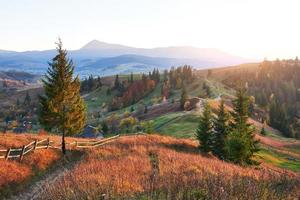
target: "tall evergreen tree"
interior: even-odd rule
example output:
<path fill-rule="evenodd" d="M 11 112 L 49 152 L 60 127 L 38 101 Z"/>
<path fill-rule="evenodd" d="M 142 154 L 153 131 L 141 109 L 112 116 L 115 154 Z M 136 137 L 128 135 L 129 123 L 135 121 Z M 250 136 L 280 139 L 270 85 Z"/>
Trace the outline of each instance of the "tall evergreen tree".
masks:
<path fill-rule="evenodd" d="M 84 102 L 80 95 L 80 81 L 79 77 L 73 78 L 74 68 L 73 62 L 67 58 L 67 51 L 62 48 L 62 43 L 59 38 L 57 45 L 57 50 L 58 54 L 52 59 L 52 62 L 49 62 L 49 67 L 47 73 L 43 82 L 45 93 L 43 96 L 40 96 L 40 106 L 39 121 L 44 128 L 49 131 L 57 131 L 62 133 L 62 151 L 64 155 L 66 153 L 65 138 L 66 135 L 70 135 L 80 133 L 85 125 L 86 117 L 85 107 Z"/>
<path fill-rule="evenodd" d="M 184 105 L 188 98 L 188 97 L 185 86 L 183 86 L 181 95 L 180 104 L 181 109 L 184 109 Z"/>
<path fill-rule="evenodd" d="M 97 88 L 101 88 L 102 87 L 102 83 L 101 78 L 102 77 L 98 76 L 96 82 Z"/>
<path fill-rule="evenodd" d="M 121 83 L 120 82 L 118 73 L 115 78 L 114 86 L 114 90 L 115 89 L 119 90 L 120 88 Z"/>
<path fill-rule="evenodd" d="M 204 110 L 200 118 L 199 124 L 197 129 L 196 132 L 196 136 L 200 144 L 199 148 L 202 152 L 207 153 L 211 151 L 212 143 L 213 130 L 212 115 L 211 109 L 209 104 L 207 102 L 204 108 L 204 109 Z"/>
<path fill-rule="evenodd" d="M 226 112 L 224 104 L 224 100 L 222 99 L 219 106 L 217 113 L 217 115 L 214 119 L 213 121 L 214 127 L 214 133 L 212 145 L 213 145 L 212 150 L 213 154 L 219 157 L 219 158 L 224 159 L 225 155 L 225 148 L 224 150 L 225 145 L 225 141 L 228 134 L 230 130 L 229 129 L 229 124 L 228 126 L 229 120 L 229 114 Z"/>
<path fill-rule="evenodd" d="M 20 102 L 18 98 L 17 97 L 16 105 L 19 106 L 20 104 Z"/>
<path fill-rule="evenodd" d="M 26 91 L 26 95 L 24 99 L 24 105 L 29 106 L 31 102 L 31 98 L 28 91 Z"/>
<path fill-rule="evenodd" d="M 255 129 L 252 125 L 248 123 L 249 102 L 249 98 L 246 93 L 246 89 L 242 87 L 237 89 L 236 98 L 233 102 L 233 110 L 231 113 L 232 117 L 232 121 L 230 125 L 232 129 L 226 141 L 225 147 L 226 151 L 226 155 L 227 159 L 240 164 L 250 164 L 254 163 L 252 160 L 253 154 L 259 150 L 258 146 L 258 140 L 255 140 Z"/>
<path fill-rule="evenodd" d="M 96 86 L 95 83 L 93 75 L 90 75 L 88 79 L 88 90 L 90 91 L 94 90 L 95 86 Z"/>
<path fill-rule="evenodd" d="M 130 80 L 131 85 L 132 84 L 134 80 L 133 73 L 131 71 Z"/>

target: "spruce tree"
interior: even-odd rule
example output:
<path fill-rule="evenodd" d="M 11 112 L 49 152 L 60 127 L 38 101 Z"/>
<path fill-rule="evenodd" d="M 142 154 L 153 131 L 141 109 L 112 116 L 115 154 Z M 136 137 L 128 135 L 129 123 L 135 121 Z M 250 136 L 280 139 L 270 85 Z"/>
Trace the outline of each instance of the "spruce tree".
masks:
<path fill-rule="evenodd" d="M 130 77 L 130 83 L 132 84 L 134 80 L 132 71 Z"/>
<path fill-rule="evenodd" d="M 246 93 L 246 88 L 240 87 L 237 91 L 235 100 L 233 100 L 233 110 L 231 113 L 232 117 L 232 121 L 230 125 L 232 130 L 229 134 L 225 144 L 226 154 L 227 159 L 236 163 L 243 164 L 251 164 L 255 163 L 250 159 L 254 156 L 252 155 L 259 150 L 258 146 L 258 142 L 255 138 L 255 129 L 252 125 L 248 123 L 249 107 L 249 98 Z"/>
<path fill-rule="evenodd" d="M 264 125 L 263 126 L 261 129 L 260 134 L 262 135 L 266 135 L 266 131 Z"/>
<path fill-rule="evenodd" d="M 212 114 L 210 106 L 208 103 L 206 103 L 202 115 L 201 115 L 198 127 L 196 131 L 196 136 L 200 144 L 199 148 L 203 153 L 207 153 L 211 151 L 212 143 L 213 127 L 212 118 Z"/>
<path fill-rule="evenodd" d="M 26 92 L 26 96 L 25 96 L 23 104 L 27 106 L 29 106 L 31 102 L 31 98 L 28 91 Z"/>
<path fill-rule="evenodd" d="M 97 86 L 98 88 L 102 87 L 102 83 L 101 78 L 99 75 L 97 78 Z"/>
<path fill-rule="evenodd" d="M 115 78 L 114 87 L 114 89 L 120 90 L 120 86 L 121 84 L 119 79 L 119 75 L 117 74 Z"/>
<path fill-rule="evenodd" d="M 224 100 L 222 99 L 219 106 L 217 113 L 217 115 L 214 119 L 213 121 L 214 127 L 214 133 L 212 145 L 213 145 L 212 150 L 213 154 L 217 156 L 222 159 L 224 159 L 225 155 L 225 148 L 224 150 L 225 145 L 225 141 L 227 136 L 229 132 L 229 125 L 228 127 L 229 119 L 229 114 L 226 112 L 224 104 Z"/>
<path fill-rule="evenodd" d="M 57 45 L 57 50 L 58 54 L 49 63 L 48 71 L 43 80 L 44 89 L 45 93 L 43 96 L 40 96 L 40 106 L 39 121 L 44 128 L 49 131 L 57 131 L 62 133 L 62 151 L 64 155 L 66 153 L 65 140 L 65 136 L 75 134 L 81 132 L 85 125 L 86 118 L 86 114 L 84 102 L 80 95 L 80 81 L 79 77 L 73 78 L 74 68 L 73 62 L 67 58 L 67 51 L 62 48 L 62 43 L 59 38 Z"/>
<path fill-rule="evenodd" d="M 186 91 L 185 86 L 183 86 L 181 95 L 180 104 L 181 109 L 184 109 L 184 105 L 188 98 L 187 92 Z"/>

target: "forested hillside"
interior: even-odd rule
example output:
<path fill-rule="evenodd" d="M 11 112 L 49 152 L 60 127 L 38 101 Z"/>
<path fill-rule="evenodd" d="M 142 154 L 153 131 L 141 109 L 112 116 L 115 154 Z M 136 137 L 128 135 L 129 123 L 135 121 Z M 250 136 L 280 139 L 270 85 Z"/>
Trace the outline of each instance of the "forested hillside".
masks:
<path fill-rule="evenodd" d="M 255 103 L 262 107 L 268 114 L 262 119 L 264 120 L 273 127 L 279 129 L 288 137 L 300 137 L 300 64 L 298 58 L 291 60 L 284 60 L 268 61 L 266 60 L 253 69 L 249 68 L 237 69 L 230 69 L 230 73 L 227 74 L 227 78 L 222 82 L 231 87 L 236 87 L 242 80 L 248 88 L 249 93 L 255 97 Z"/>

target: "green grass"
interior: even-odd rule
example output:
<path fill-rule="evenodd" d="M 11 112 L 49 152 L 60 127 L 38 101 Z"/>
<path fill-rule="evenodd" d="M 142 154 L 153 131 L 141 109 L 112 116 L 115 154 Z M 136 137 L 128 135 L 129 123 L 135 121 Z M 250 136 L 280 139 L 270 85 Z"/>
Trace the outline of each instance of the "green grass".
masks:
<path fill-rule="evenodd" d="M 88 112 L 92 112 L 96 110 L 100 110 L 103 104 L 106 104 L 112 100 L 114 95 L 114 92 L 112 91 L 111 95 L 108 95 L 106 94 L 108 86 L 104 86 L 103 87 L 95 90 L 90 93 L 85 97 L 85 101 L 88 111 Z M 92 100 L 93 98 L 97 98 L 96 100 Z"/>
<path fill-rule="evenodd" d="M 212 97 L 218 97 L 220 95 L 234 96 L 235 95 L 235 91 L 231 89 L 227 89 L 219 80 L 218 80 L 211 79 L 207 80 L 208 85 L 209 85 L 212 92 Z"/>
<path fill-rule="evenodd" d="M 154 127 L 155 131 L 163 135 L 167 135 L 179 138 L 195 138 L 195 131 L 198 125 L 198 123 L 199 115 L 193 112 L 176 112 L 178 113 L 174 113 L 163 115 L 154 119 Z"/>
<path fill-rule="evenodd" d="M 174 113 L 169 113 L 152 119 L 154 123 L 154 130 L 158 133 L 179 138 L 195 138 L 195 132 L 198 125 L 199 117 L 199 112 L 176 112 Z M 278 167 L 295 171 L 300 171 L 300 162 L 296 160 L 289 160 L 290 155 L 285 155 L 278 152 L 276 150 L 263 147 L 263 148 L 258 154 L 259 157 L 266 162 Z M 226 89 L 223 84 L 220 83 L 216 80 L 211 79 L 207 80 L 201 79 L 197 79 L 191 84 L 186 85 L 187 92 L 190 97 L 197 97 L 205 94 L 202 87 L 205 80 L 210 86 L 214 98 L 222 94 L 232 95 L 233 91 Z M 111 95 L 106 95 L 107 86 L 104 86 L 103 88 L 93 91 L 85 98 L 89 112 L 100 111 L 102 106 L 110 103 L 115 93 L 113 90 Z M 136 109 L 138 104 L 143 103 L 147 105 L 152 104 L 160 103 L 161 99 L 161 90 L 162 82 L 160 82 L 152 92 L 144 97 L 144 98 L 132 106 Z M 97 123 L 114 113 L 121 115 L 126 111 L 130 110 L 131 106 L 120 109 L 116 111 L 105 114 L 102 119 L 94 119 L 95 123 Z M 283 141 L 291 141 L 296 139 L 286 138 L 271 132 L 267 132 L 267 136 L 282 140 Z M 173 90 L 169 99 L 180 100 L 181 90 Z M 286 149 L 292 152 L 299 153 L 300 147 L 298 146 L 287 146 Z M 122 75 L 121 78 L 126 79 L 129 75 Z M 139 75 L 134 75 L 134 79 L 140 78 Z M 96 96 L 97 100 L 91 100 Z M 106 135 L 107 138 L 112 135 Z"/>
<path fill-rule="evenodd" d="M 291 170 L 293 171 L 300 172 L 300 161 L 296 160 L 289 160 L 288 157 L 290 156 L 273 151 L 274 150 L 262 148 L 257 154 L 259 158 L 263 160 L 265 162 L 281 168 Z"/>

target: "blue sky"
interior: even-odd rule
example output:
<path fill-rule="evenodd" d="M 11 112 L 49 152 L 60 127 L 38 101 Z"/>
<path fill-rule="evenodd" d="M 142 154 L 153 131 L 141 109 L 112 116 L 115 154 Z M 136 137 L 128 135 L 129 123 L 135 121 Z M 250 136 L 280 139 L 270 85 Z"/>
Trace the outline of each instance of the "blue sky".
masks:
<path fill-rule="evenodd" d="M 68 49 L 78 49 L 86 43 L 94 39 L 106 42 L 122 44 L 132 46 L 149 48 L 163 46 L 175 46 L 182 45 L 217 48 L 241 56 L 253 58 L 259 58 L 294 57 L 300 54 L 300 28 L 299 24 L 300 14 L 299 9 L 300 3 L 296 0 L 205 0 L 84 0 L 0 0 L 0 49 L 24 51 L 25 50 L 41 50 L 54 48 L 54 42 L 59 35 Z"/>

